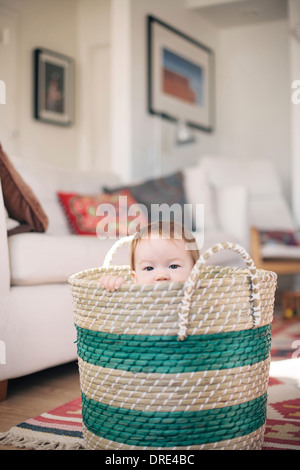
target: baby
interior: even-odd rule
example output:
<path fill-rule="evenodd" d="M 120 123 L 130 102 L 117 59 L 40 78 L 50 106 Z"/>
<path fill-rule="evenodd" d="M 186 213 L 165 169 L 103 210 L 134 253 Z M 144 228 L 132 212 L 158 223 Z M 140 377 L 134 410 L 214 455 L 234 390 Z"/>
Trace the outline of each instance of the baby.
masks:
<path fill-rule="evenodd" d="M 158 282 L 182 282 L 186 281 L 194 265 L 199 257 L 199 251 L 195 240 L 191 233 L 178 223 L 161 221 L 143 227 L 135 234 L 131 243 L 130 252 L 131 275 L 136 284 L 154 284 Z M 120 276 L 103 275 L 100 279 L 100 285 L 107 290 L 112 292 L 120 287 L 126 280 Z"/>

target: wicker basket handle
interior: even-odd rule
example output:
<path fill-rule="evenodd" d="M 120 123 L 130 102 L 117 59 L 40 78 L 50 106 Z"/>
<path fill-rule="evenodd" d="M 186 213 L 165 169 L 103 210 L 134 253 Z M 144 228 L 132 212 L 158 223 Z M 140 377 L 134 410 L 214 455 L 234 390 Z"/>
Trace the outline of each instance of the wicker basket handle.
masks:
<path fill-rule="evenodd" d="M 184 340 L 187 336 L 187 332 L 188 318 L 191 300 L 194 289 L 200 273 L 203 266 L 210 257 L 216 253 L 226 249 L 232 250 L 241 255 L 249 270 L 252 288 L 251 295 L 253 323 L 253 327 L 259 324 L 261 316 L 261 311 L 259 293 L 258 277 L 256 268 L 254 262 L 245 249 L 238 245 L 230 242 L 224 242 L 215 245 L 202 254 L 196 263 L 187 281 L 181 307 L 179 314 L 179 327 L 178 340 Z"/>
<path fill-rule="evenodd" d="M 107 253 L 103 263 L 103 267 L 107 267 L 111 266 L 111 263 L 114 256 L 118 249 L 125 245 L 130 243 L 133 238 L 133 235 L 129 235 L 131 236 L 126 236 L 121 238 L 116 242 L 114 244 Z"/>

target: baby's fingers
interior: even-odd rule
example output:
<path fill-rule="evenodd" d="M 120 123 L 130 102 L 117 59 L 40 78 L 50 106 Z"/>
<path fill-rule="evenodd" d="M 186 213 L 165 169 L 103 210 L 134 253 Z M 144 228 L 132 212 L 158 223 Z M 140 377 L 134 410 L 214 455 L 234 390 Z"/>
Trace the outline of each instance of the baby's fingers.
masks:
<path fill-rule="evenodd" d="M 111 292 L 114 292 L 112 291 L 116 290 L 115 283 L 116 285 L 116 278 L 113 276 L 111 276 L 111 278 L 110 276 L 106 285 L 106 289 Z"/>
<path fill-rule="evenodd" d="M 126 280 L 122 277 L 120 276 L 116 276 L 118 277 L 115 277 L 115 285 L 116 289 L 120 288 L 120 287 L 125 281 Z"/>
<path fill-rule="evenodd" d="M 102 275 L 99 281 L 99 282 L 102 287 L 106 289 L 109 281 L 110 280 L 110 276 L 106 275 Z"/>
<path fill-rule="evenodd" d="M 99 281 L 101 286 L 105 289 L 107 290 L 111 290 L 112 286 L 113 288 L 114 280 L 114 276 L 108 275 L 103 275 L 100 279 Z"/>
<path fill-rule="evenodd" d="M 105 289 L 111 292 L 112 292 L 118 289 L 122 284 L 125 280 L 121 277 L 119 276 L 103 275 L 100 279 L 99 281 L 101 286 Z"/>
<path fill-rule="evenodd" d="M 112 276 L 109 280 L 109 281 L 106 288 L 111 292 L 115 291 L 115 290 L 119 289 L 119 288 L 124 281 L 124 280 L 122 277 L 118 276 Z"/>

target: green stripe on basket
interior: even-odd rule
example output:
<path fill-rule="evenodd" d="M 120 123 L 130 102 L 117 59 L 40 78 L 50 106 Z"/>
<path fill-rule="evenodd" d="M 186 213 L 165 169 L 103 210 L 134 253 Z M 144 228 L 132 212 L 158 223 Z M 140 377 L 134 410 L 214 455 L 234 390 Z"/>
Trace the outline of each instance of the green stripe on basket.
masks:
<path fill-rule="evenodd" d="M 271 340 L 271 325 L 266 325 L 261 328 L 213 334 L 188 336 L 185 341 L 179 342 L 175 336 L 118 335 L 92 331 L 77 326 L 77 349 L 79 357 L 90 364 L 113 369 L 117 369 L 135 372 L 156 373 L 178 373 L 208 370 L 226 369 L 253 364 L 266 360 L 269 355 Z"/>
<path fill-rule="evenodd" d="M 201 411 L 169 412 L 152 412 L 132 410 L 114 407 L 94 401 L 82 394 L 82 410 L 83 422 L 89 431 L 96 435 L 105 439 L 130 445 L 154 447 L 188 446 L 229 440 L 252 433 L 264 425 L 266 420 L 267 394 L 245 403 L 228 407 Z"/>

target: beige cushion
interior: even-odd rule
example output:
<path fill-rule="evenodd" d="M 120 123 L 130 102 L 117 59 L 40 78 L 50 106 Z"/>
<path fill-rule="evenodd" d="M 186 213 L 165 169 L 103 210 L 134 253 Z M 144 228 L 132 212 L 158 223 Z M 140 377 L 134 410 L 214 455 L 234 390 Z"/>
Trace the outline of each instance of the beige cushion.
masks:
<path fill-rule="evenodd" d="M 27 182 L 41 202 L 49 218 L 49 225 L 47 233 L 53 235 L 66 235 L 71 233 L 67 219 L 58 200 L 57 191 L 70 192 L 75 192 L 87 194 L 97 194 L 101 192 L 104 184 L 115 184 L 119 183 L 118 177 L 110 173 L 82 172 L 78 170 L 65 168 L 60 168 L 38 160 L 21 159 L 13 156 L 12 161 L 15 167 Z"/>
<path fill-rule="evenodd" d="M 8 238 L 10 256 L 11 280 L 11 285 L 32 285 L 52 283 L 65 283 L 70 275 L 85 269 L 98 267 L 103 264 L 104 258 L 108 250 L 116 240 L 100 240 L 96 237 L 92 236 L 68 235 L 55 236 L 46 234 L 30 233 L 25 233 L 12 236 Z M 114 260 L 114 264 L 128 264 L 129 254 L 127 247 L 122 247 L 116 254 Z"/>
<path fill-rule="evenodd" d="M 246 187 L 251 198 L 264 196 L 277 195 L 281 193 L 281 188 L 280 181 L 276 172 L 272 161 L 255 158 L 248 160 L 242 158 L 210 156 L 202 158 L 201 162 L 209 179 L 211 185 L 219 188 L 230 185 L 238 185 Z"/>
<path fill-rule="evenodd" d="M 197 209 L 198 204 L 204 204 L 204 228 L 203 226 L 203 222 L 200 217 L 195 216 L 195 225 L 196 230 L 213 230 L 217 229 L 217 222 L 216 220 L 212 189 L 208 184 L 207 177 L 205 170 L 201 164 L 185 168 L 183 171 L 185 192 L 188 203 L 192 205 L 193 211 Z"/>
<path fill-rule="evenodd" d="M 249 218 L 251 225 L 255 226 L 262 230 L 295 230 L 295 225 L 293 221 L 291 212 L 286 201 L 282 195 L 278 194 L 271 197 L 268 197 L 256 200 L 249 200 Z"/>
<path fill-rule="evenodd" d="M 11 279 L 11 285 L 36 285 L 52 283 L 66 283 L 69 276 L 82 270 L 101 266 L 107 253 L 116 240 L 100 240 L 95 236 L 67 235 L 55 236 L 46 234 L 32 233 L 25 233 L 12 236 L 8 238 L 8 243 L 10 255 Z M 199 248 L 203 251 L 215 244 L 229 239 L 234 242 L 239 242 L 230 235 L 216 231 L 207 233 L 203 239 L 202 234 L 195 234 Z M 228 249 L 215 255 L 209 260 L 209 264 L 227 264 L 238 266 L 244 263 L 240 256 Z M 113 259 L 113 264 L 129 265 L 129 249 L 127 245 L 117 251 Z"/>

